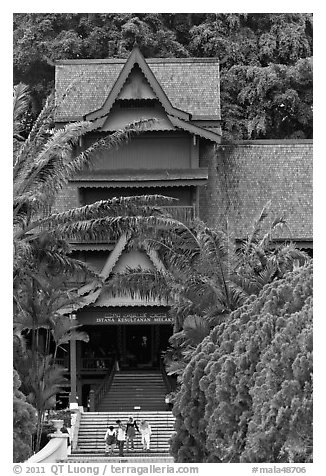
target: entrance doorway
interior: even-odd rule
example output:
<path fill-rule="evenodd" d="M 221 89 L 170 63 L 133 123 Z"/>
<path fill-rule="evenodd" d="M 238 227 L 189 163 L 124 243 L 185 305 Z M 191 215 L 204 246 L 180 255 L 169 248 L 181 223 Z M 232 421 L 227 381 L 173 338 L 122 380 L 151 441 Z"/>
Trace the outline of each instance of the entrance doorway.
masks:
<path fill-rule="evenodd" d="M 145 368 L 152 367 L 153 363 L 153 326 L 149 325 L 127 325 L 125 328 L 125 365 L 130 368 Z"/>

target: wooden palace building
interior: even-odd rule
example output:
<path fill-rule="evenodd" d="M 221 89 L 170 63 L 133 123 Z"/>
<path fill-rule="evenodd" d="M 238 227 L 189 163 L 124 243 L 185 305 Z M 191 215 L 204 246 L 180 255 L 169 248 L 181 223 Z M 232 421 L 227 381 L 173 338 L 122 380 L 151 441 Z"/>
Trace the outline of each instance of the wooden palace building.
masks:
<path fill-rule="evenodd" d="M 217 59 L 197 58 L 176 59 L 166 58 L 145 59 L 136 45 L 127 59 L 75 60 L 63 60 L 56 63 L 56 95 L 65 98 L 58 103 L 56 118 L 57 128 L 67 123 L 85 119 L 95 122 L 96 131 L 83 139 L 81 147 L 86 147 L 95 139 L 111 133 L 136 120 L 155 117 L 155 121 L 143 133 L 133 136 L 129 142 L 118 149 L 99 153 L 91 168 L 73 178 L 59 196 L 55 209 L 60 211 L 114 197 L 153 194 L 159 194 L 179 199 L 167 210 L 178 220 L 188 222 L 196 216 L 212 225 L 226 219 L 234 235 L 241 239 L 265 203 L 270 199 L 274 212 L 287 212 L 288 226 L 280 240 L 290 239 L 306 250 L 312 248 L 312 140 L 245 141 L 234 144 L 223 143 L 222 138 L 220 110 L 219 65 Z M 90 396 L 101 384 L 116 361 L 120 371 L 131 369 L 144 370 L 160 369 L 160 354 L 165 350 L 172 332 L 172 324 L 166 303 L 148 301 L 123 294 L 113 298 L 96 289 L 75 311 L 78 321 L 90 337 L 89 342 L 71 342 L 70 350 L 71 401 L 86 406 Z M 145 269 L 161 268 L 162 264 L 156 255 L 142 250 L 128 250 L 126 237 L 122 236 L 116 243 L 87 241 L 72 243 L 74 254 L 85 261 L 104 278 L 108 279 L 112 273 L 139 266 Z M 208 156 L 217 148 L 217 167 L 212 170 Z"/>

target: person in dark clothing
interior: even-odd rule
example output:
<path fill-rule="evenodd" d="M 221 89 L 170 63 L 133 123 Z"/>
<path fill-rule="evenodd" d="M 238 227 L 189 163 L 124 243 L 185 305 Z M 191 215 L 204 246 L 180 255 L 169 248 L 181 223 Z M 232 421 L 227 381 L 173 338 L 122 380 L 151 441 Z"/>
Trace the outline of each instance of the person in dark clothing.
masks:
<path fill-rule="evenodd" d="M 124 456 L 123 450 L 124 448 L 124 444 L 126 440 L 126 425 L 122 424 L 121 420 L 117 420 L 116 422 L 118 426 L 117 433 L 117 440 L 119 451 L 119 456 Z"/>
<path fill-rule="evenodd" d="M 128 452 L 129 446 L 129 441 L 131 449 L 134 449 L 134 439 L 136 435 L 136 431 L 140 434 L 139 429 L 136 420 L 132 419 L 134 418 L 130 416 L 126 426 L 126 449 Z"/>

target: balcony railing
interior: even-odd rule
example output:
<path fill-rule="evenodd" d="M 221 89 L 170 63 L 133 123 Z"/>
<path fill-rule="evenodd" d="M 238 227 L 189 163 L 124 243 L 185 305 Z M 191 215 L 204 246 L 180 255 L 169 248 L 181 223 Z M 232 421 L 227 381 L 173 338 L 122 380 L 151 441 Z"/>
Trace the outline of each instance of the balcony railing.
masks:
<path fill-rule="evenodd" d="M 162 207 L 167 213 L 171 215 L 171 217 L 187 225 L 188 225 L 194 220 L 195 216 L 195 207 L 193 206 L 168 206 L 166 207 Z"/>
<path fill-rule="evenodd" d="M 82 358 L 81 361 L 81 366 L 80 370 L 83 371 L 103 371 L 103 370 L 107 371 L 112 365 L 114 361 L 114 356 L 110 357 L 101 358 Z"/>
<path fill-rule="evenodd" d="M 83 357 L 80 361 L 80 365 L 77 371 L 86 372 L 94 373 L 93 372 L 97 373 L 101 373 L 106 372 L 111 368 L 113 363 L 115 359 L 115 353 L 110 356 L 106 357 Z M 56 363 L 61 366 L 67 368 L 65 369 L 70 370 L 70 365 L 68 357 L 64 359 L 60 358 L 57 358 Z"/>

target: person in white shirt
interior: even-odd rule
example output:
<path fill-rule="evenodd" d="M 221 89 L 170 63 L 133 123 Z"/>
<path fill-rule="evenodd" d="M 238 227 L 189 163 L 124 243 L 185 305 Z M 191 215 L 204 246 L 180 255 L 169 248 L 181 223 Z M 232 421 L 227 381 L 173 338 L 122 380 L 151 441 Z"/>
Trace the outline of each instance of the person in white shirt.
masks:
<path fill-rule="evenodd" d="M 118 424 L 117 435 L 117 440 L 119 451 L 119 456 L 124 456 L 123 450 L 124 448 L 124 444 L 126 440 L 126 426 L 123 424 L 122 424 L 121 420 L 117 420 L 116 423 Z"/>
<path fill-rule="evenodd" d="M 140 424 L 139 429 L 141 434 L 141 438 L 144 451 L 150 451 L 150 440 L 151 434 L 152 432 L 151 427 L 147 421 L 146 420 L 142 420 Z"/>
<path fill-rule="evenodd" d="M 105 449 L 105 453 L 108 453 L 110 449 L 110 455 L 112 455 L 114 451 L 114 449 L 116 442 L 116 431 L 114 427 L 114 426 L 111 425 L 107 430 L 104 439 L 106 444 Z"/>

